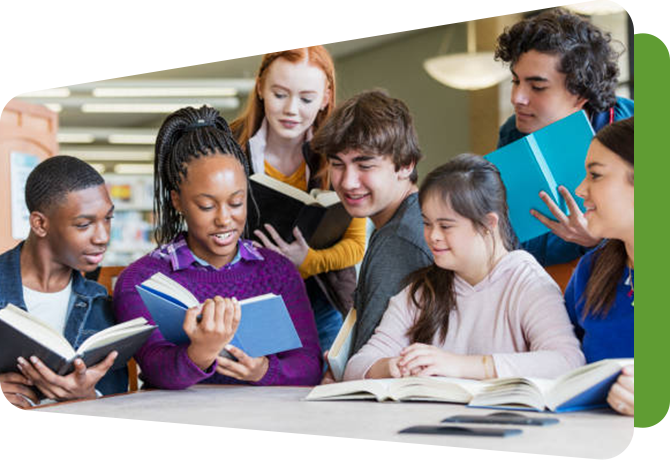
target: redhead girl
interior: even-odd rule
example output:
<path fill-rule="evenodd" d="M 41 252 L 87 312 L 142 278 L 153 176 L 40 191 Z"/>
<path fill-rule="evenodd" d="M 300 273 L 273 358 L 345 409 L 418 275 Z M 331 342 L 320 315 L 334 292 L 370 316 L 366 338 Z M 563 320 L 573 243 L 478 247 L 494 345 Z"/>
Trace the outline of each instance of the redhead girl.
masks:
<path fill-rule="evenodd" d="M 566 290 L 565 297 L 567 309 L 579 337 L 587 362 L 592 362 L 607 358 L 634 358 L 634 119 L 630 118 L 610 125 L 598 132 L 589 149 L 585 163 L 587 176 L 575 192 L 584 199 L 588 229 L 595 237 L 607 239 L 599 247 L 588 253 L 581 259 Z M 634 367 L 628 366 L 608 394 L 608 403 L 618 412 L 628 415 L 634 415 Z"/>
<path fill-rule="evenodd" d="M 479 156 L 461 155 L 428 174 L 420 189 L 419 195 L 424 223 L 424 237 L 434 257 L 434 264 L 411 274 L 408 287 L 390 300 L 388 308 L 373 336 L 349 362 L 345 372 L 345 380 L 430 375 L 478 379 L 518 376 L 555 377 L 583 364 L 584 358 L 565 310 L 561 290 L 532 256 L 524 251 L 513 251 L 514 243 L 508 218 L 505 190 L 496 167 Z"/>
<path fill-rule="evenodd" d="M 197 383 L 272 385 L 311 385 L 319 383 L 322 365 L 314 320 L 302 280 L 292 263 L 283 256 L 265 248 L 258 249 L 241 237 L 245 229 L 249 188 L 247 161 L 226 122 L 215 109 L 208 107 L 197 109 L 187 107 L 168 116 L 158 133 L 155 160 L 155 208 L 157 216 L 156 240 L 160 247 L 127 267 L 118 278 L 114 294 L 114 303 L 117 320 L 123 321 L 140 316 L 152 319 L 136 290 L 136 286 L 157 272 L 161 272 L 187 288 L 202 304 L 188 310 L 182 327 L 190 340 L 189 344 L 175 345 L 166 341 L 156 330 L 135 356 L 142 370 L 143 380 L 150 386 L 169 389 L 181 389 Z M 269 292 L 282 296 L 302 343 L 302 348 L 267 356 L 251 357 L 229 344 L 242 317 L 238 301 Z M 219 356 L 224 348 L 236 359 Z"/>
<path fill-rule="evenodd" d="M 323 123 L 334 107 L 335 95 L 335 78 L 333 62 L 327 50 L 321 46 L 316 46 L 267 54 L 263 57 L 254 88 L 244 113 L 230 125 L 248 158 L 252 173 L 265 174 L 304 191 L 329 188 L 325 162 L 310 149 L 309 143 L 313 134 Z M 309 247 L 296 227 L 294 231 L 295 240 L 290 244 L 284 241 L 268 223 L 272 221 L 272 216 L 260 216 L 260 222 L 266 224 L 254 234 L 266 247 L 282 254 L 293 262 L 304 279 L 315 316 L 322 350 L 328 350 L 342 323 L 341 313 L 352 307 L 356 280 L 353 266 L 362 260 L 365 250 L 365 219 L 354 219 L 340 241 L 329 248 L 318 250 Z M 250 216 L 249 225 L 255 229 L 255 216 Z"/>

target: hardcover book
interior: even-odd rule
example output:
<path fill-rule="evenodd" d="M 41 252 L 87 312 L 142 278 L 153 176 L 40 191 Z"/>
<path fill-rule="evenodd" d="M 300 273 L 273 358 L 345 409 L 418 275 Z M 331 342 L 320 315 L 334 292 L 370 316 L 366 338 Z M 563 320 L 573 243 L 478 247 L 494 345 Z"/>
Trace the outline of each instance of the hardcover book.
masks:
<path fill-rule="evenodd" d="M 501 148 L 484 157 L 497 166 L 507 191 L 507 199 L 511 224 L 520 242 L 524 242 L 549 232 L 547 227 L 529 213 L 532 208 L 547 216 L 554 219 L 549 209 L 539 197 L 539 191 L 545 191 L 565 214 L 570 214 L 567 205 L 557 188 L 562 184 L 574 197 L 581 210 L 584 211 L 583 200 L 573 194 L 585 176 L 585 160 L 594 132 L 584 111 L 579 111 Z"/>
<path fill-rule="evenodd" d="M 118 355 L 111 369 L 122 368 L 147 339 L 155 328 L 143 318 L 138 318 L 112 326 L 96 333 L 87 339 L 75 350 L 61 334 L 31 314 L 9 303 L 0 313 L 0 373 L 17 372 L 17 357 L 28 359 L 32 356 L 37 356 L 46 366 L 59 375 L 67 375 L 74 370 L 74 359 L 81 358 L 88 367 L 95 365 L 106 358 L 113 351 L 117 351 Z"/>
<path fill-rule="evenodd" d="M 297 226 L 310 247 L 314 249 L 323 249 L 331 246 L 340 240 L 351 222 L 351 216 L 347 213 L 335 192 L 315 189 L 308 193 L 266 175 L 255 174 L 250 177 L 251 186 L 255 201 L 258 206 L 258 213 L 251 200 L 248 204 L 248 224 L 253 238 L 253 230 L 259 229 L 265 232 L 263 225 L 267 223 L 272 225 L 285 242 L 294 242 L 293 229 Z"/>
<path fill-rule="evenodd" d="M 241 309 L 241 319 L 235 335 L 230 343 L 252 357 L 265 356 L 303 347 L 301 341 L 281 296 L 269 293 L 240 301 Z M 143 301 L 164 338 L 172 343 L 179 344 L 189 343 L 189 339 L 183 329 L 183 323 L 187 309 L 201 303 L 183 286 L 161 273 L 157 273 L 136 287 Z"/>

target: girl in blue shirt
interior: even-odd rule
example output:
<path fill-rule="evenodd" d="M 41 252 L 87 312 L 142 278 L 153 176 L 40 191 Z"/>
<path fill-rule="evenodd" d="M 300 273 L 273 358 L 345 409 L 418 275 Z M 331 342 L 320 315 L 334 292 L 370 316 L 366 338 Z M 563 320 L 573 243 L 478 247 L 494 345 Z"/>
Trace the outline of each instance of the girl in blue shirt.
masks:
<path fill-rule="evenodd" d="M 634 352 L 634 118 L 629 118 L 606 127 L 597 133 L 588 152 L 585 163 L 586 177 L 577 189 L 576 194 L 584 199 L 589 232 L 600 238 L 605 238 L 604 242 L 583 257 L 575 271 L 566 290 L 565 297 L 567 309 L 581 342 L 587 363 L 607 358 L 633 358 Z M 626 368 L 608 394 L 608 403 L 618 412 L 628 415 L 634 415 L 634 378 L 633 365 Z"/>

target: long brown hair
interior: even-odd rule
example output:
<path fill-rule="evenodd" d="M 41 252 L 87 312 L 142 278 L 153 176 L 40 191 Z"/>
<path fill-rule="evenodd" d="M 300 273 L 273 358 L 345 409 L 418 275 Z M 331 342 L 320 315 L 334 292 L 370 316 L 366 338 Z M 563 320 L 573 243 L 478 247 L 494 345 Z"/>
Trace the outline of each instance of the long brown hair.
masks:
<path fill-rule="evenodd" d="M 593 316 L 605 317 L 614 303 L 616 296 L 618 282 L 625 270 L 628 257 L 624 242 L 620 240 L 612 239 L 607 241 L 598 248 L 594 254 L 592 270 L 584 293 L 585 303 L 582 317 Z M 634 167 L 634 118 L 630 118 L 608 125 L 597 133 L 595 139 L 608 149 Z M 632 185 L 634 179 L 632 173 L 629 179 Z"/>
<path fill-rule="evenodd" d="M 491 212 L 498 215 L 498 233 L 505 249 L 512 250 L 516 245 L 516 238 L 509 223 L 506 191 L 496 166 L 479 156 L 468 154 L 462 154 L 434 170 L 427 175 L 419 190 L 419 199 L 422 204 L 430 197 L 437 196 L 460 215 L 471 220 L 476 230 L 482 234 L 494 232 L 489 227 L 487 216 Z M 407 335 L 412 342 L 431 343 L 437 332 L 443 342 L 446 338 L 450 312 L 457 308 L 454 284 L 455 272 L 432 265 L 410 274 L 408 278 L 410 299 L 420 312 L 412 327 L 408 330 Z"/>
<path fill-rule="evenodd" d="M 327 50 L 322 46 L 309 47 L 264 54 L 258 72 L 254 89 L 249 95 L 246 106 L 242 114 L 230 124 L 231 128 L 242 148 L 246 151 L 248 141 L 259 129 L 265 116 L 264 104 L 259 95 L 264 83 L 270 65 L 278 58 L 282 58 L 292 63 L 296 63 L 305 60 L 310 64 L 321 69 L 326 76 L 327 88 L 331 91 L 327 106 L 319 112 L 312 126 L 314 132 L 318 129 L 334 108 L 336 87 L 335 82 L 335 72 L 332 58 Z"/>

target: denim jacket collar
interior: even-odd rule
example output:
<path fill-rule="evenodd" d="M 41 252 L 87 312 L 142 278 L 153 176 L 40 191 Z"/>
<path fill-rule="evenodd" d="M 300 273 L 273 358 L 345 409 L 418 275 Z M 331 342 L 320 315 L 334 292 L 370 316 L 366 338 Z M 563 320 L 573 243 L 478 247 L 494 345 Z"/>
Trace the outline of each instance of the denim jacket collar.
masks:
<path fill-rule="evenodd" d="M 23 246 L 23 241 L 15 247 L 0 256 L 0 308 L 4 308 L 8 303 L 12 303 L 18 307 L 26 310 L 26 304 L 23 298 L 23 284 L 21 278 L 21 249 Z M 72 270 L 72 295 L 70 299 L 70 311 L 73 306 L 78 308 L 91 306 L 96 299 L 107 296 L 107 291 L 102 285 L 86 279 L 76 270 Z"/>

